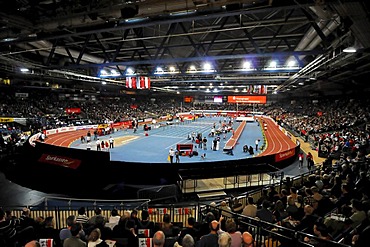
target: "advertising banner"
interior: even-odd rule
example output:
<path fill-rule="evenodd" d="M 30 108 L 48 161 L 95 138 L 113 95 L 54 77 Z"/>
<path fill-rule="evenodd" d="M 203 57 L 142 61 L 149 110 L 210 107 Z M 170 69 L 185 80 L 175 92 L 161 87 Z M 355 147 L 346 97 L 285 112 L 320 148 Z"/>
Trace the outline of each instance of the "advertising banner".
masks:
<path fill-rule="evenodd" d="M 80 166 L 81 162 L 81 160 L 71 158 L 57 155 L 47 154 L 42 154 L 38 161 L 41 162 L 51 164 L 68 168 L 72 169 L 76 169 Z"/>
<path fill-rule="evenodd" d="M 261 95 L 258 96 L 254 95 L 237 95 L 233 96 L 228 96 L 228 103 L 242 103 L 251 104 L 255 103 L 260 104 L 266 104 L 267 98 L 264 94 L 263 96 Z"/>

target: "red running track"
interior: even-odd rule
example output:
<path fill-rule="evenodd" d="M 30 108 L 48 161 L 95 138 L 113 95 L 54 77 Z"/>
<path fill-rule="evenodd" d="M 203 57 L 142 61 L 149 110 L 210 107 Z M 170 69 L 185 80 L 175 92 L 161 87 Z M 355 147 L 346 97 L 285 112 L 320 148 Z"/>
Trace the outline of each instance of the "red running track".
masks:
<path fill-rule="evenodd" d="M 55 134 L 50 135 L 46 137 L 45 143 L 52 145 L 64 147 L 69 147 L 72 143 L 73 142 L 80 139 L 82 135 L 85 136 L 86 136 L 87 132 L 87 130 L 75 130 L 77 131 L 72 131 Z"/>
<path fill-rule="evenodd" d="M 289 150 L 296 147 L 296 144 L 287 136 L 283 133 L 272 119 L 268 118 L 263 118 L 263 122 L 264 120 L 267 125 L 267 131 L 264 131 L 266 138 L 267 142 L 267 146 L 265 150 L 257 156 L 262 156 L 275 154 Z"/>

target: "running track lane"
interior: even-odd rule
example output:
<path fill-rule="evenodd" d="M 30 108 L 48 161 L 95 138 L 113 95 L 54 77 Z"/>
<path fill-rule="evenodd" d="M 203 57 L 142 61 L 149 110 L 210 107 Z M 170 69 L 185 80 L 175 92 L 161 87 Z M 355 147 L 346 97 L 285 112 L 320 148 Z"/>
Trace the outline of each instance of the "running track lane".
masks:
<path fill-rule="evenodd" d="M 267 142 L 267 146 L 265 150 L 257 156 L 262 156 L 276 154 L 285 151 L 289 150 L 296 147 L 296 144 L 287 136 L 283 133 L 272 119 L 268 118 L 263 118 L 263 119 L 267 124 L 267 131 L 264 131 L 266 138 Z M 263 125 L 261 125 L 262 127 L 263 129 Z"/>
<path fill-rule="evenodd" d="M 57 146 L 68 147 L 75 141 L 80 139 L 82 135 L 85 136 L 88 130 L 84 129 L 86 130 L 81 130 L 71 131 L 60 133 L 50 135 L 46 137 L 45 143 L 48 144 Z"/>
<path fill-rule="evenodd" d="M 227 150 L 232 149 L 234 148 L 238 141 L 246 125 L 246 121 L 243 121 L 237 128 L 233 134 L 230 138 L 226 143 L 224 147 L 224 151 L 226 148 Z"/>

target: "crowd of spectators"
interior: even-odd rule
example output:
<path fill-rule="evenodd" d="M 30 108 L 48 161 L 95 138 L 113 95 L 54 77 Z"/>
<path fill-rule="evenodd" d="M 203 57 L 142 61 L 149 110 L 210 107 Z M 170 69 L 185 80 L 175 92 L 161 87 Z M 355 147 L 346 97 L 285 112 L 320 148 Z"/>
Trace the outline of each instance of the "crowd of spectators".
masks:
<path fill-rule="evenodd" d="M 343 98 L 341 99 L 323 99 L 315 103 L 308 101 L 304 101 L 295 104 L 273 109 L 268 114 L 277 120 L 280 125 L 294 131 L 303 137 L 307 141 L 311 141 L 321 157 L 326 157 L 330 156 L 337 160 L 342 152 L 349 153 L 353 156 L 357 156 L 360 151 L 360 157 L 369 153 L 370 116 L 369 99 L 359 99 Z"/>
<path fill-rule="evenodd" d="M 218 204 L 212 203 L 203 213 L 203 217 L 197 221 L 192 217 L 187 218 L 186 228 L 171 221 L 169 214 L 164 214 L 161 222 L 151 222 L 149 211 L 143 209 L 139 219 L 137 210 L 125 211 L 121 216 L 115 208 L 109 215 L 103 215 L 99 207 L 95 211 L 95 215 L 88 217 L 83 207 L 78 210 L 78 215 L 72 215 L 67 218 L 67 227 L 62 229 L 56 229 L 53 217 L 46 215 L 37 219 L 31 218 L 29 209 L 25 208 L 20 218 L 12 217 L 11 211 L 0 208 L 0 240 L 6 241 L 7 246 L 23 246 L 27 241 L 45 239 L 53 239 L 55 246 L 69 246 L 70 241 L 93 246 L 106 246 L 104 240 L 125 239 L 127 246 L 138 246 L 140 237 L 147 237 L 152 238 L 153 243 L 157 241 L 168 246 L 240 246 L 244 242 L 244 246 L 257 238 L 267 246 L 282 246 L 291 246 L 290 240 L 280 235 L 286 233 L 281 229 L 289 229 L 307 234 L 298 241 L 306 242 L 312 246 L 318 247 L 327 246 L 326 240 L 337 242 L 342 239 L 342 243 L 357 247 L 368 246 L 370 225 L 370 177 L 369 160 L 360 160 L 354 159 L 349 156 L 343 155 L 333 166 L 320 168 L 314 171 L 306 178 L 295 183 L 288 178 L 282 181 L 281 187 L 269 186 L 263 190 L 259 199 L 255 201 L 252 197 L 247 197 L 245 206 L 240 200 L 225 200 Z M 266 232 L 262 231 L 262 238 L 247 225 L 239 224 L 241 216 L 256 220 L 248 223 L 262 226 L 259 221 L 267 223 Z"/>
<path fill-rule="evenodd" d="M 113 209 L 110 215 L 103 215 L 100 208 L 95 209 L 95 215 L 88 217 L 85 212 L 85 208 L 81 207 L 78 211 L 79 216 L 73 215 L 68 216 L 66 220 L 66 227 L 59 229 L 55 227 L 55 220 L 53 216 L 41 217 L 37 219 L 30 218 L 30 209 L 24 207 L 21 217 L 17 218 L 11 215 L 11 211 L 5 211 L 0 207 L 0 242 L 1 246 L 17 247 L 18 246 L 40 246 L 40 244 L 52 243 L 52 246 L 59 247 L 86 246 L 93 247 L 97 246 L 106 247 L 113 245 L 129 247 L 142 246 L 141 241 L 142 238 L 146 244 L 147 239 L 151 239 L 153 246 L 200 247 L 212 246 L 229 247 L 252 246 L 254 240 L 252 234 L 247 231 L 242 232 L 234 220 L 230 218 L 225 221 L 222 217 L 218 219 L 210 211 L 207 215 L 204 221 L 198 222 L 192 217 L 188 217 L 186 227 L 178 226 L 171 222 L 168 214 L 164 214 L 162 222 L 154 222 L 150 220 L 149 212 L 146 210 L 142 210 L 140 219 L 136 210 L 126 211 L 120 216 L 117 209 Z"/>

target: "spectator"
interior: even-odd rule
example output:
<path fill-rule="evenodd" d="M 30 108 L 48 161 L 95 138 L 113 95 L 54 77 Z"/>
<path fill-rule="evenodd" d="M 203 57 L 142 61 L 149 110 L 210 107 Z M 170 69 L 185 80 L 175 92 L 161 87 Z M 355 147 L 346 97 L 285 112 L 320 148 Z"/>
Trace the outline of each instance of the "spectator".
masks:
<path fill-rule="evenodd" d="M 242 242 L 242 235 L 240 231 L 237 231 L 237 226 L 234 220 L 232 219 L 228 219 L 225 225 L 226 231 L 229 235 L 231 240 L 231 247 L 240 247 Z"/>
<path fill-rule="evenodd" d="M 252 197 L 247 197 L 247 204 L 244 208 L 242 214 L 246 216 L 254 218 L 255 216 L 256 218 L 257 210 L 257 206 L 254 204 L 253 199 Z"/>
<path fill-rule="evenodd" d="M 55 223 L 53 215 L 48 217 L 46 217 L 43 223 L 43 225 L 38 235 L 40 239 L 53 239 L 55 244 L 58 246 L 60 246 L 61 242 L 59 236 L 59 230 L 55 228 Z"/>
<path fill-rule="evenodd" d="M 166 237 L 164 233 L 161 231 L 157 231 L 153 236 L 153 246 L 156 247 L 164 247 L 165 241 L 165 237 Z"/>
<path fill-rule="evenodd" d="M 275 221 L 275 218 L 273 214 L 269 209 L 270 205 L 269 201 L 265 200 L 262 204 L 262 208 L 257 210 L 256 217 L 263 221 L 267 222 L 272 223 Z"/>
<path fill-rule="evenodd" d="M 231 208 L 227 205 L 226 201 L 222 201 L 220 204 L 221 215 L 225 216 L 226 217 L 232 217 L 231 211 L 232 212 Z"/>
<path fill-rule="evenodd" d="M 17 241 L 24 244 L 28 242 L 34 238 L 34 230 L 32 226 L 29 226 L 20 230 L 17 229 L 18 226 L 20 226 L 20 220 L 15 218 L 6 219 L 5 215 L 6 215 L 4 210 L 0 207 L 0 235 L 6 246 L 13 246 Z"/>
<path fill-rule="evenodd" d="M 149 231 L 149 236 L 152 237 L 154 233 L 155 226 L 154 222 L 150 220 L 149 216 L 149 212 L 146 210 L 142 210 L 141 216 L 141 220 L 139 221 L 138 222 L 137 229 L 148 229 Z"/>
<path fill-rule="evenodd" d="M 220 234 L 218 238 L 218 246 L 221 247 L 230 247 L 232 242 L 232 240 L 230 234 L 226 232 L 224 232 Z"/>
<path fill-rule="evenodd" d="M 165 235 L 167 237 L 172 237 L 177 236 L 179 228 L 178 230 L 171 222 L 170 215 L 168 214 L 164 214 L 163 217 L 161 230 Z"/>
<path fill-rule="evenodd" d="M 304 241 L 315 247 L 319 247 L 326 246 L 325 244 L 325 240 L 331 240 L 331 238 L 328 232 L 328 230 L 326 226 L 322 223 L 317 222 L 314 224 L 313 231 L 316 237 L 318 238 L 310 238 L 306 237 L 305 236 Z"/>
<path fill-rule="evenodd" d="M 63 247 L 84 247 L 86 246 L 86 242 L 82 241 L 79 237 L 80 232 L 82 229 L 82 227 L 80 223 L 76 223 L 72 225 L 70 230 L 72 235 L 71 237 L 64 240 Z"/>
<path fill-rule="evenodd" d="M 109 225 L 111 228 L 112 229 L 117 225 L 121 217 L 118 213 L 118 211 L 115 207 L 113 210 L 112 208 L 111 215 L 108 220 Z"/>
<path fill-rule="evenodd" d="M 254 247 L 255 245 L 254 239 L 250 232 L 245 231 L 244 233 L 243 231 L 242 237 L 243 243 L 243 247 Z"/>
<path fill-rule="evenodd" d="M 199 241 L 197 243 L 197 247 L 207 247 L 218 246 L 218 238 L 219 222 L 215 220 L 214 220 L 209 224 L 210 230 L 209 234 L 207 234 L 201 237 Z"/>
<path fill-rule="evenodd" d="M 59 235 L 59 237 L 61 241 L 61 243 L 63 243 L 65 239 L 69 238 L 72 236 L 71 231 L 71 227 L 75 224 L 77 224 L 76 219 L 77 218 L 73 215 L 72 215 L 67 218 L 67 227 L 60 230 Z M 85 240 L 85 234 L 83 230 L 81 230 L 79 234 L 79 238 L 82 240 Z M 80 224 L 82 223 L 77 223 Z"/>
<path fill-rule="evenodd" d="M 194 227 L 195 222 L 195 218 L 193 217 L 188 217 L 187 222 L 188 222 L 188 226 L 184 229 L 182 229 L 179 235 L 178 239 L 178 243 L 181 245 L 183 245 L 182 243 L 182 239 L 183 239 L 185 235 L 191 235 L 194 241 L 196 241 L 198 238 L 199 231 Z"/>
<path fill-rule="evenodd" d="M 101 238 L 101 233 L 99 228 L 94 228 L 96 229 L 92 230 L 88 238 L 88 247 L 108 247 L 108 244 L 104 242 Z"/>
<path fill-rule="evenodd" d="M 183 237 L 182 241 L 182 245 L 178 244 L 178 243 L 177 241 L 174 245 L 174 247 L 193 247 L 195 246 L 195 242 L 192 236 L 188 234 L 187 234 Z"/>
<path fill-rule="evenodd" d="M 106 218 L 102 214 L 102 209 L 100 208 L 96 208 L 95 211 L 95 215 L 90 218 L 88 222 L 89 225 L 92 226 L 90 225 L 95 225 L 97 220 L 101 221 L 102 219 L 105 225 L 106 221 L 107 222 Z"/>
<path fill-rule="evenodd" d="M 41 247 L 40 243 L 38 241 L 34 240 L 31 241 L 27 243 L 26 243 L 25 247 Z"/>
<path fill-rule="evenodd" d="M 80 207 L 78 210 L 78 215 L 76 219 L 76 223 L 80 223 L 84 226 L 83 227 L 88 223 L 89 219 L 90 218 L 86 215 L 86 211 L 85 207 Z"/>

